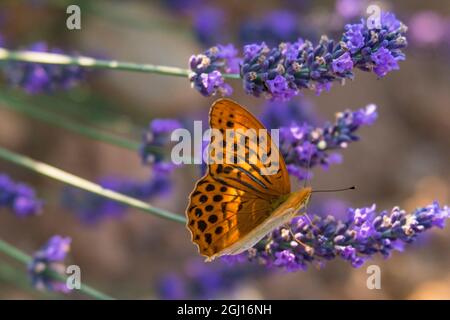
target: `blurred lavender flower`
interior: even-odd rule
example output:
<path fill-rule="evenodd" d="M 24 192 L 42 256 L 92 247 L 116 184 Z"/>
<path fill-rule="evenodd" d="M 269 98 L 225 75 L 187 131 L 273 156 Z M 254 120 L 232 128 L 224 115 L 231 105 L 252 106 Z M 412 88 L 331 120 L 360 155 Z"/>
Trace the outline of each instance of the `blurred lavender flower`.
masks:
<path fill-rule="evenodd" d="M 75 86 L 80 80 L 84 79 L 86 70 L 78 66 L 63 66 L 55 65 L 20 62 L 10 62 L 3 67 L 5 75 L 11 85 L 23 88 L 28 94 L 35 94 L 53 92 L 60 89 L 69 89 Z M 42 42 L 38 42 L 25 49 L 30 51 L 37 52 L 64 53 L 58 49 L 49 49 L 46 43 Z"/>
<path fill-rule="evenodd" d="M 222 45 L 218 45 L 209 49 L 202 54 L 191 56 L 189 63 L 191 72 L 189 77 L 192 87 L 199 91 L 203 96 L 211 96 L 219 93 L 224 96 L 231 95 L 232 91 L 231 86 L 226 83 L 222 75 L 223 72 L 230 73 L 237 73 L 239 69 L 240 60 L 237 56 L 237 51 L 232 44 L 224 46 Z"/>
<path fill-rule="evenodd" d="M 150 122 L 148 127 L 143 134 L 143 138 L 141 146 L 139 152 L 142 160 L 145 165 L 150 165 L 162 163 L 164 162 L 163 148 L 170 144 L 170 137 L 172 133 L 175 129 L 182 128 L 182 124 L 178 120 L 174 119 L 155 119 Z"/>
<path fill-rule="evenodd" d="M 368 105 L 367 107 L 354 111 L 346 111 L 338 113 L 334 124 L 329 123 L 321 127 L 315 127 L 306 123 L 294 123 L 289 126 L 280 128 L 280 150 L 285 160 L 289 173 L 301 180 L 307 178 L 306 174 L 308 169 L 318 164 L 327 169 L 330 164 L 342 162 L 340 154 L 335 153 L 329 154 L 329 150 L 334 150 L 346 148 L 350 142 L 357 141 L 359 137 L 354 133 L 362 126 L 372 125 L 377 118 L 376 105 Z"/>
<path fill-rule="evenodd" d="M 169 8 L 174 12 L 177 13 L 186 14 L 191 13 L 199 8 L 204 5 L 204 0 L 162 0 L 163 4 Z"/>
<path fill-rule="evenodd" d="M 118 202 L 75 188 L 68 187 L 63 190 L 62 201 L 63 205 L 71 211 L 84 223 L 93 225 L 101 222 L 108 218 L 122 218 L 129 207 Z M 107 177 L 100 180 L 99 183 L 103 188 L 111 190 L 142 200 L 147 200 L 157 196 L 167 195 L 171 189 L 171 174 L 173 167 L 164 163 L 160 163 L 153 166 L 153 174 L 150 180 L 144 182 L 115 177 Z"/>
<path fill-rule="evenodd" d="M 339 257 L 350 262 L 352 266 L 356 268 L 361 266 L 378 252 L 385 258 L 388 258 L 394 250 L 402 251 L 405 243 L 412 243 L 423 232 L 433 227 L 443 228 L 446 220 L 450 217 L 450 208 L 446 206 L 440 207 L 436 201 L 428 206 L 417 209 L 409 214 L 397 207 L 393 208 L 389 214 L 386 210 L 377 214 L 375 205 L 358 209 L 348 209 L 348 219 L 344 221 L 337 220 L 332 216 L 322 218 L 315 216 L 311 224 L 304 216 L 294 218 L 290 224 L 291 232 L 284 227 L 277 229 L 253 248 L 239 256 L 241 260 L 245 256 L 251 261 L 258 261 L 268 267 L 280 267 L 290 271 L 303 270 L 307 268 L 308 263 L 314 264 L 320 267 L 327 261 Z"/>
<path fill-rule="evenodd" d="M 302 34 L 306 34 L 304 28 L 300 28 L 299 19 L 293 12 L 285 10 L 278 10 L 274 11 L 271 11 L 260 19 L 246 20 L 240 27 L 240 41 L 245 44 L 255 42 L 260 42 L 264 41 L 270 45 L 275 45 L 281 42 L 290 41 L 295 41 L 300 35 L 300 29 L 302 30 Z"/>
<path fill-rule="evenodd" d="M 335 6 L 335 7 L 337 14 L 347 20 L 349 20 L 357 17 L 364 13 L 363 11 L 364 7 L 368 4 L 364 2 L 366 1 L 360 0 L 337 0 Z"/>
<path fill-rule="evenodd" d="M 193 19 L 194 31 L 198 39 L 201 43 L 205 45 L 210 46 L 216 43 L 223 41 L 224 35 L 223 31 L 225 27 L 225 14 L 223 10 L 219 8 L 211 7 L 201 7 L 196 10 L 195 11 Z"/>
<path fill-rule="evenodd" d="M 10 177 L 5 174 L 0 174 L 0 207 L 7 207 L 14 211 L 15 214 L 19 217 L 25 217 L 38 214 L 42 211 L 43 201 L 37 198 L 34 190 L 29 186 L 25 184 L 21 183 L 14 182 Z"/>
<path fill-rule="evenodd" d="M 448 33 L 450 29 L 450 21 L 434 11 L 423 11 L 413 15 L 409 22 L 410 27 L 409 27 L 412 43 L 417 46 L 430 47 L 428 46 L 437 47 L 450 44 L 450 37 Z"/>
<path fill-rule="evenodd" d="M 198 41 L 205 46 L 210 46 L 222 42 L 225 38 L 226 23 L 227 19 L 226 12 L 222 9 L 218 7 L 209 5 L 211 4 L 206 1 L 202 0 L 164 0 L 164 4 L 170 9 L 170 13 L 181 15 L 187 17 L 192 21 L 193 31 Z"/>
<path fill-rule="evenodd" d="M 198 260 L 188 262 L 181 274 L 170 273 L 161 278 L 157 285 L 157 290 L 158 298 L 174 300 L 181 299 L 210 299 L 219 298 L 227 295 L 231 291 L 236 288 L 245 280 L 254 279 L 268 272 L 260 266 L 254 265 L 236 265 L 231 268 L 229 264 L 236 261 L 232 257 L 219 262 L 210 264 L 206 264 Z"/>
<path fill-rule="evenodd" d="M 65 281 L 57 280 L 49 274 L 49 271 L 64 275 L 66 268 L 64 262 L 66 256 L 70 249 L 71 238 L 55 235 L 49 239 L 47 243 L 36 252 L 33 254 L 33 258 L 28 267 L 28 271 L 31 278 L 32 284 L 35 289 L 66 293 L 70 292 L 70 290 L 66 285 Z"/>
<path fill-rule="evenodd" d="M 296 124 L 306 122 L 312 125 L 317 125 L 319 121 L 319 117 L 315 112 L 313 106 L 310 101 L 306 99 L 302 99 L 301 101 L 291 100 L 287 102 L 267 102 L 264 106 L 260 117 L 263 124 L 269 129 L 277 129 L 283 127 L 287 127 Z"/>

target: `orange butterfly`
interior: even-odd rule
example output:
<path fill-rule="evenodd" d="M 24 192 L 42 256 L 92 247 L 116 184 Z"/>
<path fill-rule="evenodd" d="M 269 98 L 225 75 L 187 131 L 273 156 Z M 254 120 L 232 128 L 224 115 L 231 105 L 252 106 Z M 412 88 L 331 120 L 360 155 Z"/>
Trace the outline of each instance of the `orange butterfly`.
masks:
<path fill-rule="evenodd" d="M 289 177 L 284 160 L 278 149 L 272 141 L 271 137 L 267 133 L 267 154 L 277 153 L 279 161 L 277 165 L 278 169 L 271 175 L 261 174 L 262 170 L 267 169 L 271 164 L 258 156 L 253 144 L 239 140 L 238 133 L 233 137 L 226 136 L 226 139 L 233 139 L 234 145 L 240 141 L 245 145 L 245 151 L 246 161 L 240 161 L 209 164 L 207 173 L 197 183 L 189 198 L 189 204 L 186 211 L 187 217 L 187 228 L 191 231 L 192 240 L 198 247 L 200 253 L 210 261 L 220 256 L 238 254 L 252 247 L 260 240 L 274 229 L 290 221 L 309 200 L 312 190 L 306 187 L 291 193 Z M 210 112 L 210 128 L 219 130 L 223 135 L 228 128 L 236 131 L 252 129 L 257 131 L 265 128 L 251 113 L 234 101 L 227 99 L 219 99 L 213 103 Z M 213 151 L 209 153 L 211 157 L 219 156 Z M 228 149 L 222 144 L 224 155 Z M 235 153 L 231 155 L 235 159 L 239 156 Z M 213 136 L 210 144 L 214 143 Z"/>

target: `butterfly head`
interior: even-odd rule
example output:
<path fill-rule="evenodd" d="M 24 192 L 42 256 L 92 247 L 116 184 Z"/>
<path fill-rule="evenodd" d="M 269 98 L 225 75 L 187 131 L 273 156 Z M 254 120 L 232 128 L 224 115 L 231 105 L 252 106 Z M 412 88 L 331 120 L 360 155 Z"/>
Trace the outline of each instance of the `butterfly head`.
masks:
<path fill-rule="evenodd" d="M 305 208 L 310 198 L 312 193 L 312 189 L 310 187 L 306 187 L 299 190 L 282 196 L 272 202 L 272 210 L 276 210 L 282 205 L 293 210 L 297 212 L 303 208 Z"/>
<path fill-rule="evenodd" d="M 293 200 L 293 205 L 295 209 L 295 211 L 298 211 L 306 207 L 310 199 L 312 192 L 312 188 L 310 187 L 304 187 L 297 191 L 292 193 L 294 195 Z"/>

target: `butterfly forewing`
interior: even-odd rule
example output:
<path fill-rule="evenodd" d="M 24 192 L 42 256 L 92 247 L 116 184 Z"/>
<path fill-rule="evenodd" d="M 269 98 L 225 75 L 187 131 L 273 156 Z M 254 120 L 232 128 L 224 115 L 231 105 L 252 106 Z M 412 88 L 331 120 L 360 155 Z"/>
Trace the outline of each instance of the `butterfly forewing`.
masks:
<path fill-rule="evenodd" d="M 234 145 L 234 149 L 231 155 L 225 143 L 222 149 L 224 164 L 220 164 L 214 163 L 209 166 L 210 174 L 229 183 L 238 188 L 242 188 L 250 192 L 257 192 L 263 195 L 275 197 L 290 193 L 290 186 L 288 173 L 282 156 L 266 129 L 253 115 L 238 104 L 228 99 L 220 99 L 213 104 L 210 113 L 210 128 L 217 129 L 222 133 L 224 140 L 228 142 L 230 136 L 227 133 L 227 128 L 229 133 L 234 133 L 233 142 L 229 145 Z M 250 137 L 252 133 L 256 133 L 257 139 L 257 143 L 251 143 Z M 272 174 L 267 174 L 264 169 L 272 169 Z M 236 160 L 230 163 L 226 158 Z M 274 158 L 273 162 L 267 161 Z M 243 132 L 249 133 L 247 136 Z M 237 152 L 239 150 L 244 152 Z M 244 159 L 241 157 L 245 155 Z"/>

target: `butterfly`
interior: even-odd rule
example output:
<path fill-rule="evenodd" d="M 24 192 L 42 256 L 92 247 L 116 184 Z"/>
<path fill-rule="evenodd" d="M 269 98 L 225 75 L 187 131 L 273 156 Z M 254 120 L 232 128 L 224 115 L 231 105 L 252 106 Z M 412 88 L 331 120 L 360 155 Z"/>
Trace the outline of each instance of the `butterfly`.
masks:
<path fill-rule="evenodd" d="M 187 220 L 187 227 L 191 234 L 192 240 L 198 247 L 199 253 L 206 257 L 206 261 L 210 261 L 222 255 L 236 255 L 251 248 L 274 229 L 288 223 L 300 210 L 306 206 L 310 198 L 312 190 L 307 186 L 297 191 L 291 192 L 289 176 L 283 157 L 269 134 L 258 139 L 259 143 L 265 143 L 267 155 L 274 153 L 278 156 L 277 170 L 273 170 L 272 174 L 262 174 L 263 170 L 274 166 L 256 152 L 254 144 L 236 134 L 232 137 L 225 134 L 227 128 L 235 131 L 252 129 L 257 131 L 265 128 L 253 115 L 242 106 L 230 99 L 219 99 L 213 103 L 209 115 L 209 122 L 211 129 L 215 129 L 225 135 L 225 140 L 233 139 L 234 144 L 241 142 L 245 148 L 245 161 L 227 161 L 209 164 L 205 175 L 198 181 L 189 197 L 189 203 L 186 210 Z M 223 142 L 219 148 L 220 152 L 211 151 L 210 156 L 214 157 L 221 153 L 225 154 L 228 150 Z M 236 148 L 230 158 L 238 158 Z M 214 142 L 214 135 L 210 141 L 210 147 Z"/>

